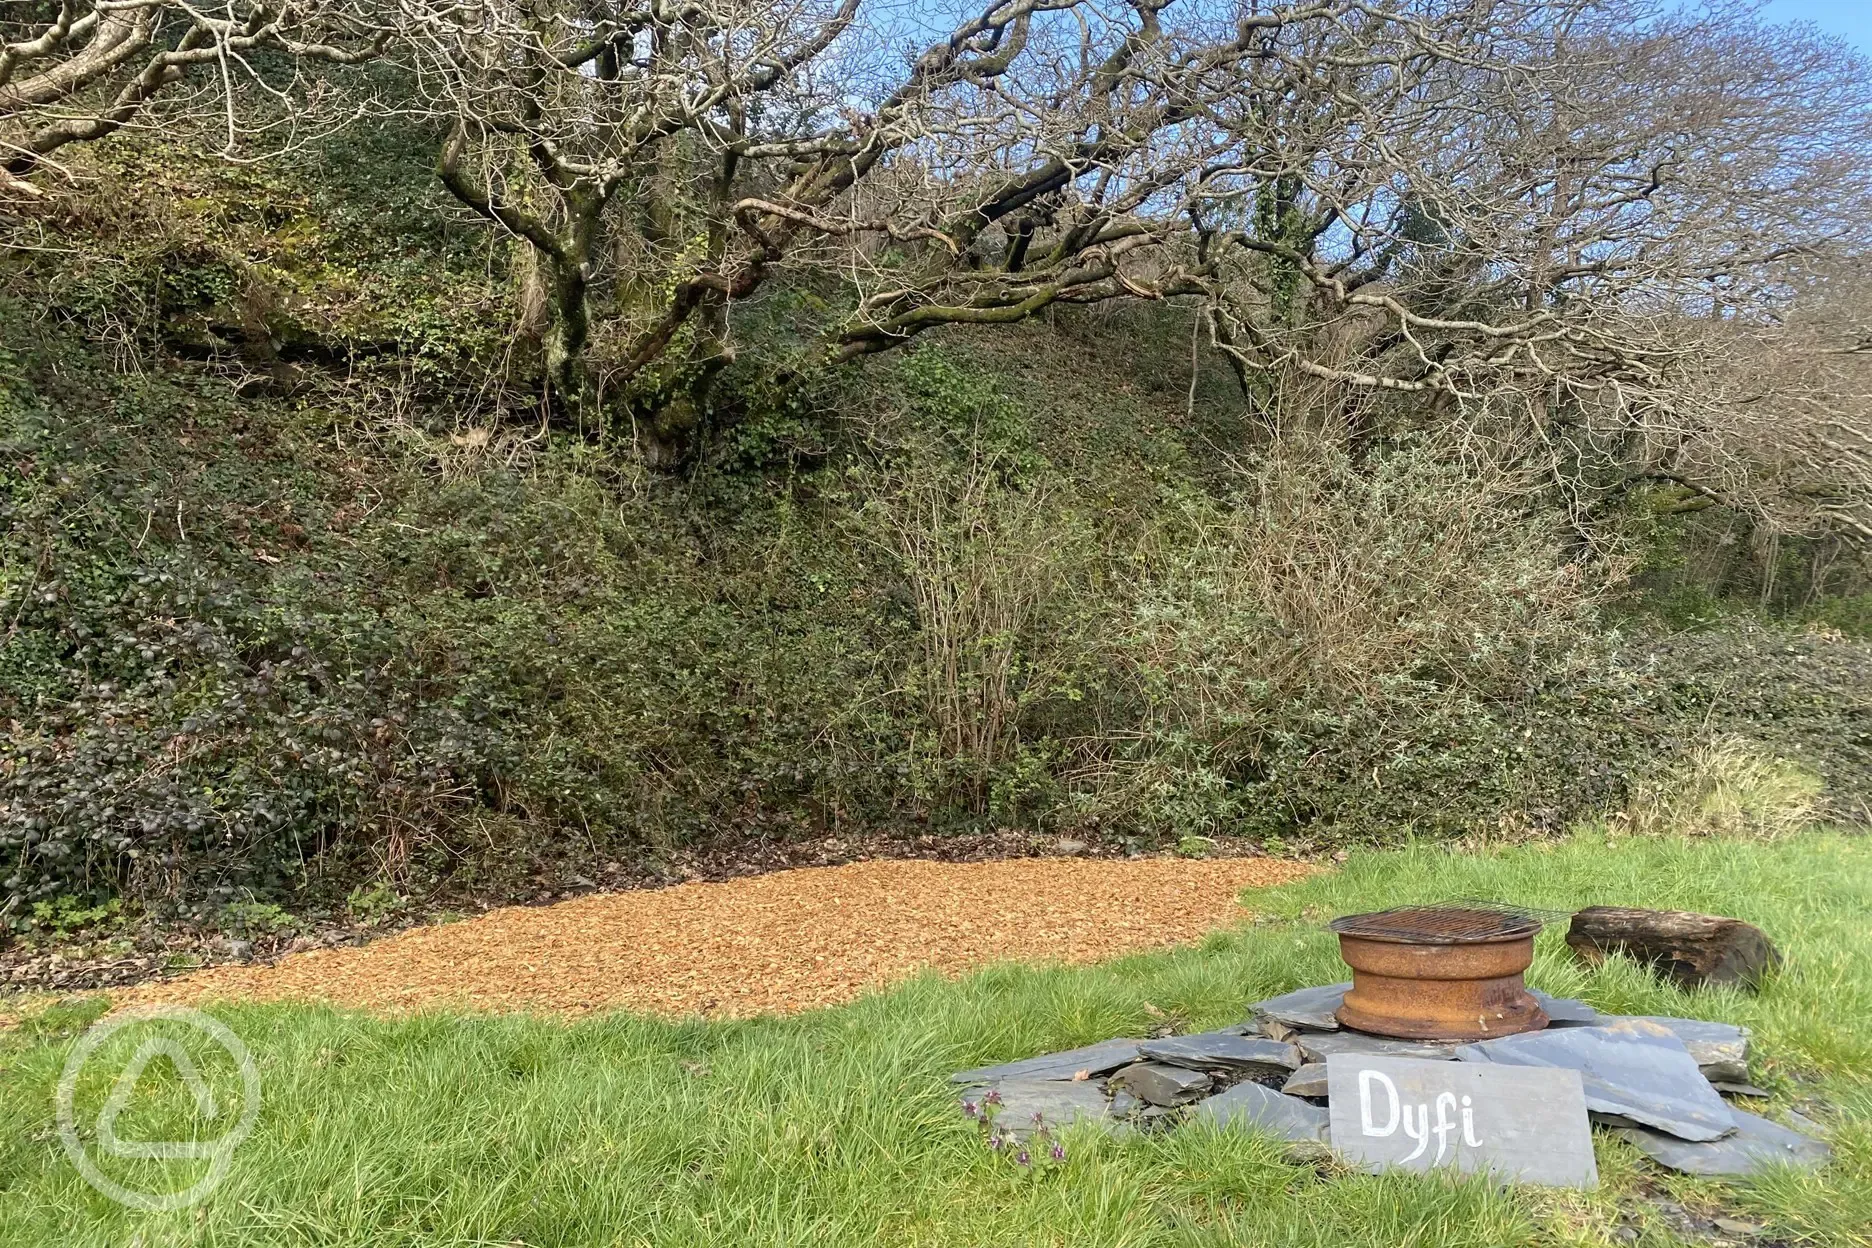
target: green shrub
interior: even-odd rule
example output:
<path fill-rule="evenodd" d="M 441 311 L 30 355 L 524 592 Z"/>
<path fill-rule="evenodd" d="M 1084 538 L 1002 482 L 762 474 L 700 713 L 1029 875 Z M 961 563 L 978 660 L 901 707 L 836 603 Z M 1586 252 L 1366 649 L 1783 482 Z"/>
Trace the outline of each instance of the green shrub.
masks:
<path fill-rule="evenodd" d="M 0 605 L 12 626 L 0 647 L 0 841 L 6 890 L 32 897 L 72 891 L 174 900 L 210 917 L 235 896 L 345 895 L 357 879 L 383 876 L 415 889 L 448 874 L 507 888 L 556 858 L 626 857 L 719 828 L 844 818 L 854 798 L 893 792 L 903 777 L 876 771 L 874 733 L 911 735 L 866 706 L 865 691 L 888 689 L 875 669 L 877 607 L 851 596 L 834 537 L 771 508 L 744 538 L 730 520 L 693 543 L 685 501 L 666 496 L 621 503 L 617 466 L 576 446 L 537 447 L 518 462 L 458 463 L 438 481 L 454 443 L 390 421 L 357 423 L 344 405 L 302 413 L 275 401 L 237 401 L 216 382 L 118 377 L 77 351 L 47 352 L 8 361 L 0 450 L 18 469 L 1 483 Z M 346 449 L 328 440 L 334 418 L 350 429 Z M 728 558 L 704 553 L 725 537 Z"/>
<path fill-rule="evenodd" d="M 1270 836 L 1304 826 L 1315 836 L 1461 832 L 1505 818 L 1556 827 L 1609 786 L 1556 783 L 1555 771 L 1595 756 L 1566 725 L 1559 704 L 1571 699 L 1618 703 L 1630 693 L 1607 667 L 1595 611 L 1612 571 L 1562 558 L 1557 518 L 1531 508 L 1522 482 L 1464 471 L 1431 445 L 1399 448 L 1360 464 L 1318 441 L 1282 441 L 1239 475 L 1228 498 L 1186 495 L 1161 510 L 1115 586 L 1100 585 L 1100 599 L 1116 603 L 1103 638 L 1108 699 L 1124 709 L 1106 718 L 1136 726 L 1081 742 L 1080 802 L 1104 821 L 1137 822 L 1170 835 L 1228 832 Z"/>
<path fill-rule="evenodd" d="M 1817 775 L 1825 786 L 1817 802 L 1821 816 L 1844 821 L 1872 822 L 1872 641 L 1741 621 L 1720 630 L 1634 636 L 1618 653 L 1617 663 L 1641 682 L 1648 720 L 1669 744 L 1657 753 L 1668 759 L 1680 758 L 1708 740 L 1735 736 Z"/>

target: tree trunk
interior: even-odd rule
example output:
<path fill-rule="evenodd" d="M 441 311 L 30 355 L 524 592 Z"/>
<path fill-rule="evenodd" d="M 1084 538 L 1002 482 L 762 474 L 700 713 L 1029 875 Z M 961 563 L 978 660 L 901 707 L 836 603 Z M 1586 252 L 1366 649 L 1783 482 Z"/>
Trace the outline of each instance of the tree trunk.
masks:
<path fill-rule="evenodd" d="M 552 305 L 550 321 L 545 338 L 545 369 L 552 402 L 576 414 L 582 404 L 584 385 L 584 351 L 589 334 L 589 315 L 586 299 L 586 284 L 582 264 L 556 262 L 553 266 L 551 289 Z"/>
<path fill-rule="evenodd" d="M 1692 913 L 1613 907 L 1592 907 L 1575 914 L 1565 940 L 1581 960 L 1595 964 L 1610 954 L 1622 954 L 1648 964 L 1686 987 L 1704 984 L 1758 986 L 1764 975 L 1781 964 L 1781 956 L 1761 929 L 1736 919 Z"/>
<path fill-rule="evenodd" d="M 551 258 L 551 322 L 545 342 L 547 379 L 552 401 L 577 419 L 581 415 L 586 397 L 585 349 L 589 338 L 590 319 L 588 279 L 591 258 L 603 204 L 595 195 L 568 192 L 565 196 L 568 228 L 561 252 Z"/>

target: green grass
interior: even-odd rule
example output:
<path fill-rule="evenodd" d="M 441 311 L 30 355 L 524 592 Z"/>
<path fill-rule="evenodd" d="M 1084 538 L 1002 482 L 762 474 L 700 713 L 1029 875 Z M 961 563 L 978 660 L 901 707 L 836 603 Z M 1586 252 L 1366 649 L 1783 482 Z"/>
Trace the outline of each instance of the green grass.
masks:
<path fill-rule="evenodd" d="M 1778 844 L 1578 839 L 1470 857 L 1425 847 L 1356 858 L 1339 874 L 1253 897 L 1260 918 L 1191 948 L 1084 969 L 1001 965 L 953 984 L 931 977 L 842 1008 L 786 1019 L 672 1024 L 619 1014 L 576 1024 L 439 1014 L 389 1022 L 315 1007 L 228 1007 L 215 1011 L 257 1054 L 264 1091 L 260 1120 L 219 1189 L 195 1210 L 136 1214 L 92 1192 L 65 1159 L 54 1130 L 53 1091 L 71 1042 L 97 1006 L 45 1009 L 7 1035 L 0 1056 L 0 1243 L 28 1245 L 706 1245 L 1387 1245 L 1615 1244 L 1621 1216 L 1636 1220 L 1643 1245 L 1675 1244 L 1648 1195 L 1745 1219 L 1792 1243 L 1868 1244 L 1872 1230 L 1872 840 L 1817 834 Z M 1594 902 L 1658 905 L 1729 913 L 1763 924 L 1788 954 L 1788 968 L 1759 996 L 1666 988 L 1630 964 L 1585 971 L 1570 962 L 1557 930 L 1543 936 L 1532 982 L 1608 1009 L 1727 1018 L 1755 1028 L 1758 1082 L 1830 1127 L 1837 1157 L 1825 1172 L 1731 1185 L 1661 1175 L 1617 1140 L 1598 1141 L 1603 1187 L 1590 1194 L 1497 1189 L 1489 1184 L 1336 1174 L 1286 1163 L 1270 1141 L 1198 1129 L 1123 1141 L 1075 1133 L 1065 1165 L 1028 1175 L 984 1149 L 942 1082 L 953 1068 L 1141 1031 L 1160 1009 L 1189 1027 L 1233 1021 L 1257 997 L 1340 975 L 1321 917 L 1350 909 L 1470 894 L 1566 908 Z M 148 1139 L 188 1121 L 194 1111 L 165 1061 L 155 1087 L 133 1099 L 121 1135 Z M 113 1163 L 113 1175 L 148 1176 L 190 1163 Z M 78 1102 L 95 1110 L 106 1089 L 88 1070 Z"/>

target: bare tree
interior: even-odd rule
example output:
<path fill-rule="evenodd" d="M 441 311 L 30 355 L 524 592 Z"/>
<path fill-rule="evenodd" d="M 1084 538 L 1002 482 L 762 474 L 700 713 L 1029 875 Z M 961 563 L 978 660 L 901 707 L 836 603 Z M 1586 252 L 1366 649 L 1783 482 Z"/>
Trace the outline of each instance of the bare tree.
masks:
<path fill-rule="evenodd" d="M 275 103 L 274 115 L 294 110 L 292 71 L 258 69 L 255 57 L 281 52 L 293 59 L 339 65 L 356 64 L 380 52 L 388 31 L 356 7 L 327 0 L 244 0 L 214 8 L 197 8 L 183 0 L 19 0 L 0 20 L 0 183 L 0 197 L 37 198 L 43 193 L 28 178 L 54 162 L 56 152 L 70 144 L 101 139 L 133 123 L 159 96 L 184 97 L 188 109 L 219 112 L 231 152 L 255 123 L 238 97 L 241 83 Z"/>
<path fill-rule="evenodd" d="M 544 277 L 547 377 L 562 406 L 616 400 L 640 422 L 654 454 L 679 456 L 712 376 L 733 357 L 732 309 L 781 275 L 838 275 L 834 314 L 807 358 L 838 361 L 893 348 L 937 325 L 1017 322 L 1055 303 L 1187 298 L 1257 409 L 1269 420 L 1339 419 L 1354 440 L 1398 421 L 1465 422 L 1519 454 L 1550 457 L 1566 486 L 1663 467 L 1721 422 L 1692 403 L 1712 364 L 1694 321 L 1773 318 L 1798 257 L 1866 249 L 1872 119 L 1862 62 L 1810 36 L 1761 25 L 1737 7 L 1658 15 L 1640 0 L 1318 0 L 1237 7 L 1192 0 L 1137 0 L 1111 9 L 1080 0 L 1002 0 L 965 13 L 944 31 L 864 0 L 476 3 L 406 0 L 397 18 L 425 110 L 449 122 L 440 167 L 454 196 L 532 247 Z"/>
<path fill-rule="evenodd" d="M 272 48 L 300 61 L 351 62 L 384 50 L 405 75 L 386 107 L 441 123 L 441 179 L 458 202 L 521 242 L 543 317 L 544 374 L 554 409 L 584 419 L 629 415 L 658 461 L 686 455 L 718 372 L 736 356 L 736 312 L 781 281 L 820 309 L 790 372 L 891 350 L 940 325 L 1013 323 L 1060 303 L 1176 299 L 1188 305 L 1269 429 L 1302 421 L 1357 447 L 1420 426 L 1470 431 L 1476 452 L 1541 465 L 1583 519 L 1634 484 L 1654 480 L 1803 524 L 1862 524 L 1863 472 L 1791 470 L 1830 445 L 1861 446 L 1866 423 L 1853 360 L 1806 370 L 1799 394 L 1771 374 L 1862 313 L 1816 273 L 1872 254 L 1872 80 L 1862 59 L 1809 33 L 1760 24 L 1745 4 L 1655 8 L 1646 0 L 1123 0 L 972 0 L 949 22 L 880 0 L 261 0 L 215 15 L 178 0 L 58 0 L 0 53 L 0 117 L 13 185 L 64 145 L 125 126 L 166 85 L 188 79 L 225 112 L 230 145 L 245 124 L 236 79 L 257 99 L 285 94 L 249 54 Z M 1851 426 L 1789 447 L 1819 414 Z"/>
<path fill-rule="evenodd" d="M 1864 445 L 1872 416 L 1839 367 L 1770 386 L 1763 375 L 1815 350 L 1811 318 L 1800 313 L 1822 293 L 1812 271 L 1872 252 L 1872 86 L 1864 60 L 1807 32 L 1761 25 L 1736 6 L 1651 18 L 1633 5 L 1549 6 L 1542 20 L 1503 34 L 1485 59 L 1443 63 L 1410 90 L 1414 119 L 1388 104 L 1373 116 L 1369 82 L 1325 83 L 1297 74 L 1269 96 L 1250 144 L 1264 164 L 1261 187 L 1219 197 L 1233 218 L 1199 231 L 1204 248 L 1234 253 L 1204 306 L 1213 341 L 1236 365 L 1249 399 L 1271 423 L 1325 423 L 1350 443 L 1427 424 L 1471 429 L 1481 452 L 1546 465 L 1551 486 L 1574 499 L 1583 522 L 1633 484 L 1668 480 L 1698 496 L 1788 518 L 1799 511 L 1845 523 L 1867 496 L 1863 452 L 1827 454 L 1795 433 L 1823 411 L 1855 432 L 1835 431 L 1834 446 Z M 1835 298 L 1828 324 L 1836 339 L 1865 332 L 1872 319 Z M 1787 490 L 1812 491 L 1824 477 L 1832 504 L 1801 507 Z M 1301 50 L 1294 69 L 1322 58 Z M 1822 374 L 1845 388 L 1823 394 Z"/>
<path fill-rule="evenodd" d="M 1676 488 L 1681 510 L 1725 505 L 1757 518 L 1771 540 L 1781 535 L 1841 539 L 1862 557 L 1872 553 L 1872 312 L 1872 256 L 1807 264 L 1799 275 L 1801 284 L 1765 315 L 1712 317 L 1690 323 L 1699 361 L 1691 401 L 1707 416 L 1704 437 L 1681 439 L 1654 462 L 1632 465 L 1634 474 Z"/>
<path fill-rule="evenodd" d="M 1324 0 L 1237 11 L 1189 0 L 1185 21 L 1169 21 L 1173 0 L 1136 0 L 1110 11 L 1081 0 L 996 0 L 937 33 L 854 0 L 676 3 L 434 4 L 408 0 L 399 20 L 427 109 L 450 120 L 442 177 L 459 200 L 533 247 L 548 277 L 547 379 L 565 405 L 619 392 L 660 450 L 678 454 L 708 380 L 733 354 L 728 311 L 782 272 L 839 272 L 854 297 L 814 350 L 835 361 L 892 348 L 939 324 L 1016 322 L 1054 303 L 1206 294 L 1221 260 L 1191 229 L 1191 209 L 1227 183 L 1264 176 L 1244 144 L 1256 105 L 1244 89 L 1254 71 L 1281 77 L 1305 70 L 1288 47 L 1306 31 L 1377 79 L 1399 64 L 1383 98 L 1417 119 L 1409 94 L 1437 64 L 1462 64 L 1486 54 L 1491 22 L 1516 24 L 1527 5 L 1479 0 L 1453 20 L 1433 5 Z"/>

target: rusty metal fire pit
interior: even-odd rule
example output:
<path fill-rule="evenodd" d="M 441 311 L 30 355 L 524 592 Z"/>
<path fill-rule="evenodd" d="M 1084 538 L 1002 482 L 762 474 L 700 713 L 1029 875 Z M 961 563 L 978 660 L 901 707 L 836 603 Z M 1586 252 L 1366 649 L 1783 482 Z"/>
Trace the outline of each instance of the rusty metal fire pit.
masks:
<path fill-rule="evenodd" d="M 1474 1040 L 1545 1028 L 1549 1019 L 1525 987 L 1523 975 L 1532 960 L 1534 938 L 1543 923 L 1534 913 L 1485 904 L 1449 904 L 1408 907 L 1335 919 L 1328 927 L 1339 935 L 1342 959 L 1353 969 L 1353 983 L 1336 1014 L 1342 1024 L 1361 1031 L 1400 1038 Z"/>

